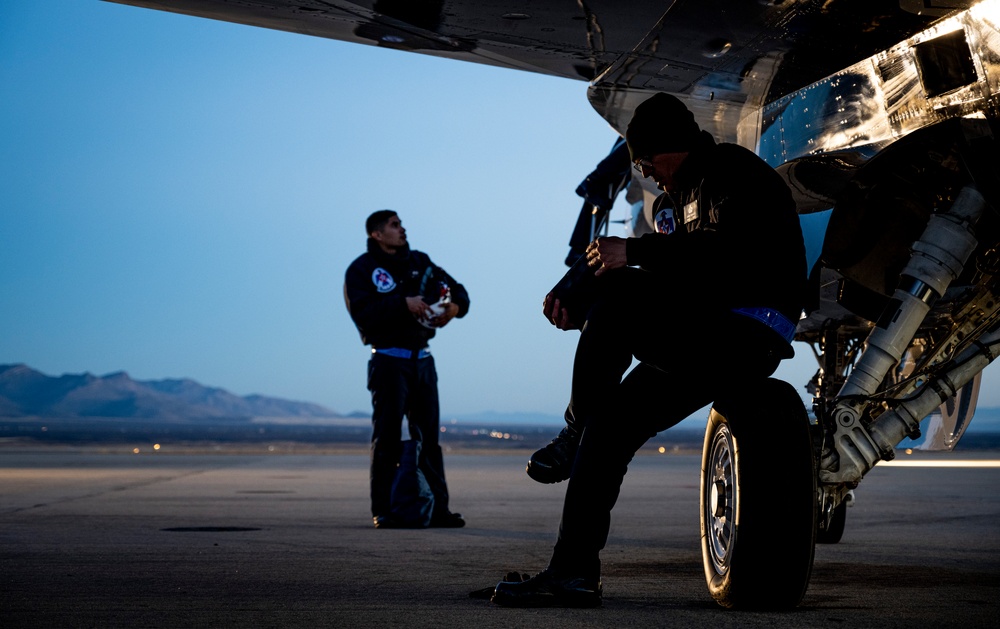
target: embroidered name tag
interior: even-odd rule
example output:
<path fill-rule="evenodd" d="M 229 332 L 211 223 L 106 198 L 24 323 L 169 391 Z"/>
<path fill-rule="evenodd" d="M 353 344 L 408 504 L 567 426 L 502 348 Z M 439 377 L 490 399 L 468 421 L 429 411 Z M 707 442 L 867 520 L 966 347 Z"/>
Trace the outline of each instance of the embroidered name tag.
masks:
<path fill-rule="evenodd" d="M 689 223 L 697 219 L 699 214 L 698 209 L 698 202 L 696 200 L 685 205 L 683 209 L 683 220 L 685 224 Z"/>

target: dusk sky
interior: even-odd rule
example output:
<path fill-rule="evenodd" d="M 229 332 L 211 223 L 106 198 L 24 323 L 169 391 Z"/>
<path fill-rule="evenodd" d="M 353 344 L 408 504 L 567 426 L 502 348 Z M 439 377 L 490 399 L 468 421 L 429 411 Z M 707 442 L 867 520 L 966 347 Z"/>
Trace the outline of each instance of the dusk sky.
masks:
<path fill-rule="evenodd" d="M 141 380 L 186 377 L 242 395 L 254 393 L 321 404 L 341 413 L 371 410 L 364 374 L 369 354 L 347 314 L 342 296 L 343 271 L 365 249 L 364 218 L 378 208 L 397 210 L 412 242 L 465 285 L 473 301 L 469 315 L 448 325 L 431 343 L 440 376 L 442 418 L 485 411 L 563 414 L 577 333 L 556 331 L 541 315 L 542 298 L 563 273 L 568 239 L 582 201 L 573 190 L 610 148 L 617 135 L 586 101 L 587 83 L 88 0 L 7 0 L 0 9 L 0 252 L 0 363 L 24 363 L 49 375 L 124 371 Z M 816 368 L 810 347 L 796 343 L 797 356 L 777 373 L 801 391 Z M 986 386 L 980 404 L 1000 406 L 999 388 Z M 611 220 L 625 219 L 627 204 L 620 198 Z M 632 334 L 649 331 L 650 322 L 637 322 Z"/>

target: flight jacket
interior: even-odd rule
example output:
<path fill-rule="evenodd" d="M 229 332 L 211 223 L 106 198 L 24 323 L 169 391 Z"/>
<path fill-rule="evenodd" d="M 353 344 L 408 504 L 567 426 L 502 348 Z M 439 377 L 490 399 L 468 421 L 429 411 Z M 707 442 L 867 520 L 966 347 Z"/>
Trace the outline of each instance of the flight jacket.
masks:
<path fill-rule="evenodd" d="M 429 305 L 439 300 L 438 289 L 442 281 L 450 289 L 451 301 L 460 307 L 457 317 L 464 317 L 470 306 L 469 296 L 465 288 L 441 268 L 435 265 L 425 253 L 405 247 L 392 256 L 383 251 L 374 239 L 368 238 L 367 251 L 352 262 L 345 273 L 344 294 L 348 311 L 361 336 L 362 342 L 375 348 L 397 348 L 416 350 L 426 347 L 429 340 L 435 336 L 436 330 L 421 325 L 408 310 L 405 299 L 420 294 Z"/>
<path fill-rule="evenodd" d="M 805 302 L 807 277 L 805 250 L 801 228 L 790 190 L 779 174 L 758 156 L 739 145 L 715 142 L 709 134 L 702 132 L 702 140 L 675 172 L 675 192 L 661 194 L 654 203 L 653 212 L 657 232 L 626 240 L 627 263 L 655 273 L 666 279 L 665 294 L 668 298 L 691 300 L 707 308 L 774 308 L 794 323 L 798 321 Z"/>

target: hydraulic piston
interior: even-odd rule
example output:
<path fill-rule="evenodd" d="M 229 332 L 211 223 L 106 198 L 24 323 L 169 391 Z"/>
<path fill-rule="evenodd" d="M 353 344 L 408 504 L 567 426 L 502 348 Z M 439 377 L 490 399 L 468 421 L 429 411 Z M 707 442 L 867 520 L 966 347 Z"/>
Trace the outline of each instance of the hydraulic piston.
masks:
<path fill-rule="evenodd" d="M 905 437 L 919 433 L 919 421 L 946 398 L 942 398 L 922 412 L 926 401 L 911 409 L 920 416 L 899 421 L 886 419 L 886 423 L 894 423 L 904 428 L 872 433 L 873 427 L 880 426 L 881 417 L 870 427 L 863 426 L 861 420 L 869 398 L 877 391 L 889 370 L 898 364 L 930 309 L 962 271 L 966 262 L 978 244 L 973 230 L 985 206 L 985 200 L 973 186 L 966 186 L 960 192 L 949 210 L 932 216 L 920 238 L 914 243 L 910 260 L 902 272 L 899 284 L 886 308 L 867 339 L 865 349 L 839 393 L 833 413 L 835 427 L 831 448 L 823 453 L 819 480 L 826 482 L 851 482 L 859 480 L 880 460 L 892 459 L 894 446 Z M 951 382 L 946 389 L 963 384 Z"/>

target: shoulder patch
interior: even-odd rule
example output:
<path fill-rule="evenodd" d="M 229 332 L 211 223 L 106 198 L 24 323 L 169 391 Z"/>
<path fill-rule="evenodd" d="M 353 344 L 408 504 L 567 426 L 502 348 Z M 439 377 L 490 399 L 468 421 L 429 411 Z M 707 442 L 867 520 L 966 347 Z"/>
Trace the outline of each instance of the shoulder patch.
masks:
<path fill-rule="evenodd" d="M 379 293 L 384 293 L 389 292 L 396 287 L 396 283 L 393 277 L 385 269 L 378 267 L 372 272 L 372 281 Z"/>
<path fill-rule="evenodd" d="M 659 211 L 656 216 L 654 221 L 657 233 L 670 234 L 675 230 L 675 226 L 673 208 L 664 208 Z"/>

